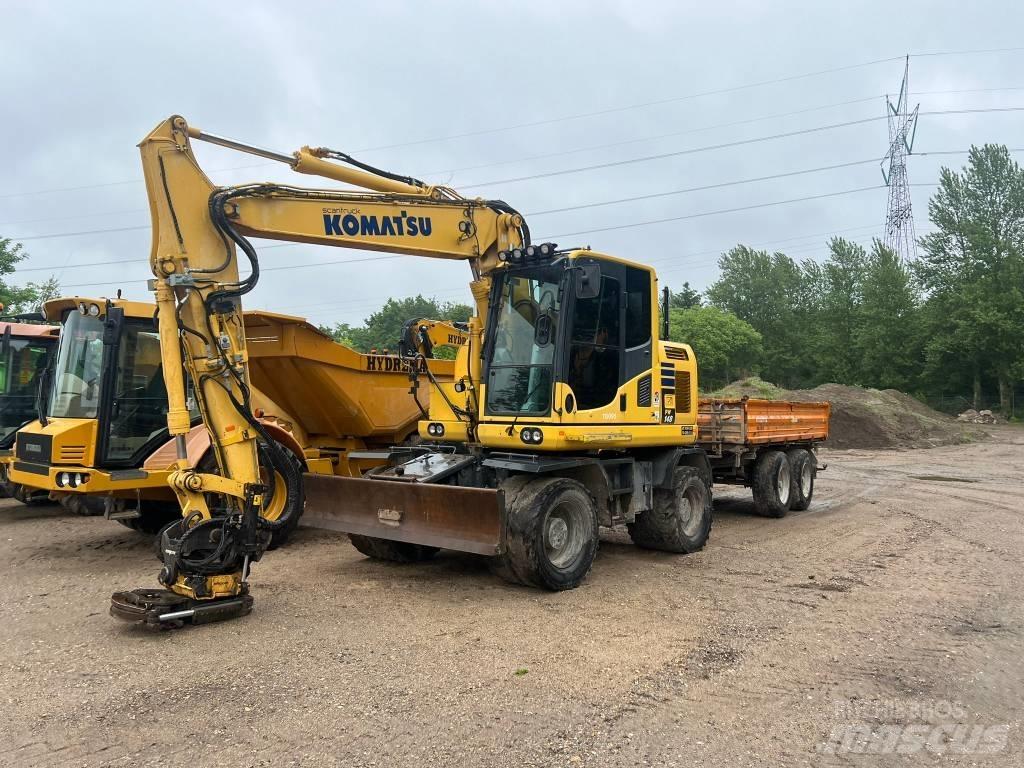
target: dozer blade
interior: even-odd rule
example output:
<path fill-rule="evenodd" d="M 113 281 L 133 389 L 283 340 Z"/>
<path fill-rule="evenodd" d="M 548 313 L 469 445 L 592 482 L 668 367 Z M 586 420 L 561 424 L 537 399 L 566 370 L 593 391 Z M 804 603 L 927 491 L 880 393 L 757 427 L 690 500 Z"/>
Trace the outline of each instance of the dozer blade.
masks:
<path fill-rule="evenodd" d="M 307 506 L 301 521 L 307 525 L 355 534 L 492 556 L 499 554 L 504 513 L 504 494 L 497 490 L 459 487 L 443 484 L 390 481 L 311 474 L 303 474 Z"/>

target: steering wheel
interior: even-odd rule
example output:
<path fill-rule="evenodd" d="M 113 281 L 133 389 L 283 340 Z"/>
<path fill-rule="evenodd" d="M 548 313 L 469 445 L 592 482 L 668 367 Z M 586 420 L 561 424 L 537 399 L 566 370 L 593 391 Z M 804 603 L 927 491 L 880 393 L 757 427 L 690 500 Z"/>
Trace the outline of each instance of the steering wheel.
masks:
<path fill-rule="evenodd" d="M 555 293 L 549 289 L 543 292 L 537 304 L 545 311 L 553 310 L 555 303 Z"/>

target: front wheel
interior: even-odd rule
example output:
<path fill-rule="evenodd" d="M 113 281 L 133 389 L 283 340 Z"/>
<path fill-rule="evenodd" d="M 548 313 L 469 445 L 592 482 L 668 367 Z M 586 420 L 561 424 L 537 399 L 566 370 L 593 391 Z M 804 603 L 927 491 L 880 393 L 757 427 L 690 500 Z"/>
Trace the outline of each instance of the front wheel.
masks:
<path fill-rule="evenodd" d="M 506 522 L 502 553 L 492 560 L 492 569 L 506 581 L 553 590 L 572 589 L 579 585 L 591 570 L 598 548 L 598 528 L 596 504 L 586 488 L 577 481 L 566 478 L 539 478 L 526 481 L 513 477 L 506 485 Z"/>
<path fill-rule="evenodd" d="M 304 464 L 294 453 L 280 443 L 275 443 L 276 451 L 261 441 L 257 447 L 261 481 L 268 487 L 261 516 L 273 522 L 281 519 L 287 515 L 287 522 L 283 527 L 273 531 L 268 549 L 274 549 L 285 545 L 297 526 L 305 507 L 305 500 L 302 476 Z M 212 447 L 199 461 L 196 468 L 202 474 L 221 474 L 214 451 Z M 208 493 L 205 498 L 211 510 L 224 509 L 225 499 L 217 494 Z M 292 485 L 285 480 L 289 475 L 297 481 Z"/>
<path fill-rule="evenodd" d="M 710 491 L 697 469 L 690 467 L 677 467 L 674 472 L 672 488 L 655 490 L 652 509 L 640 513 L 635 520 L 627 526 L 630 535 L 635 544 L 643 548 L 685 554 L 701 550 L 709 538 L 712 522 L 712 503 Z"/>

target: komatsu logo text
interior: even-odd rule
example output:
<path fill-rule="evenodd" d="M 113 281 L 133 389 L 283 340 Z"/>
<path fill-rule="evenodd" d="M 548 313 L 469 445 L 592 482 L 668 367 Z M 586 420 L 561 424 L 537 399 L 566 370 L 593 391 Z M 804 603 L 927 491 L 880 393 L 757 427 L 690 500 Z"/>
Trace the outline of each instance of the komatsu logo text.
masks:
<path fill-rule="evenodd" d="M 391 236 L 430 236 L 432 231 L 431 217 L 409 216 L 406 211 L 402 211 L 397 216 L 380 216 L 349 213 L 345 214 L 323 213 L 325 234 L 337 236 L 372 236 L 376 237 Z"/>

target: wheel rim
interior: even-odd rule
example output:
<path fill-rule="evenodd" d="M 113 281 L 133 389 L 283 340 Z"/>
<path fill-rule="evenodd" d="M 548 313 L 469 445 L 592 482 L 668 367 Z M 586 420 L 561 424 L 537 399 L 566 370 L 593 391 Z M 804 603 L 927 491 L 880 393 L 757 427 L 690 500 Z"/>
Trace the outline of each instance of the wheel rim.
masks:
<path fill-rule="evenodd" d="M 777 492 L 780 503 L 787 504 L 789 500 L 790 493 L 791 473 L 788 461 L 782 461 L 777 477 Z"/>
<path fill-rule="evenodd" d="M 682 533 L 688 537 L 693 537 L 700 529 L 704 505 L 704 498 L 703 493 L 699 487 L 689 486 L 678 496 L 677 507 L 677 515 Z"/>
<path fill-rule="evenodd" d="M 272 479 L 268 481 L 269 473 L 266 468 L 260 467 L 260 473 L 261 481 L 268 486 L 267 494 L 269 498 L 265 500 L 261 513 L 261 517 L 272 522 L 276 521 L 283 515 L 287 500 L 287 490 L 285 481 L 281 473 L 275 470 Z"/>
<path fill-rule="evenodd" d="M 810 495 L 812 484 L 812 471 L 809 462 L 805 462 L 802 468 L 800 478 L 800 486 L 802 495 L 805 499 Z"/>
<path fill-rule="evenodd" d="M 548 512 L 543 526 L 545 555 L 551 565 L 559 569 L 565 569 L 573 565 L 584 552 L 589 534 L 586 505 L 580 501 L 568 500 L 561 502 Z"/>

